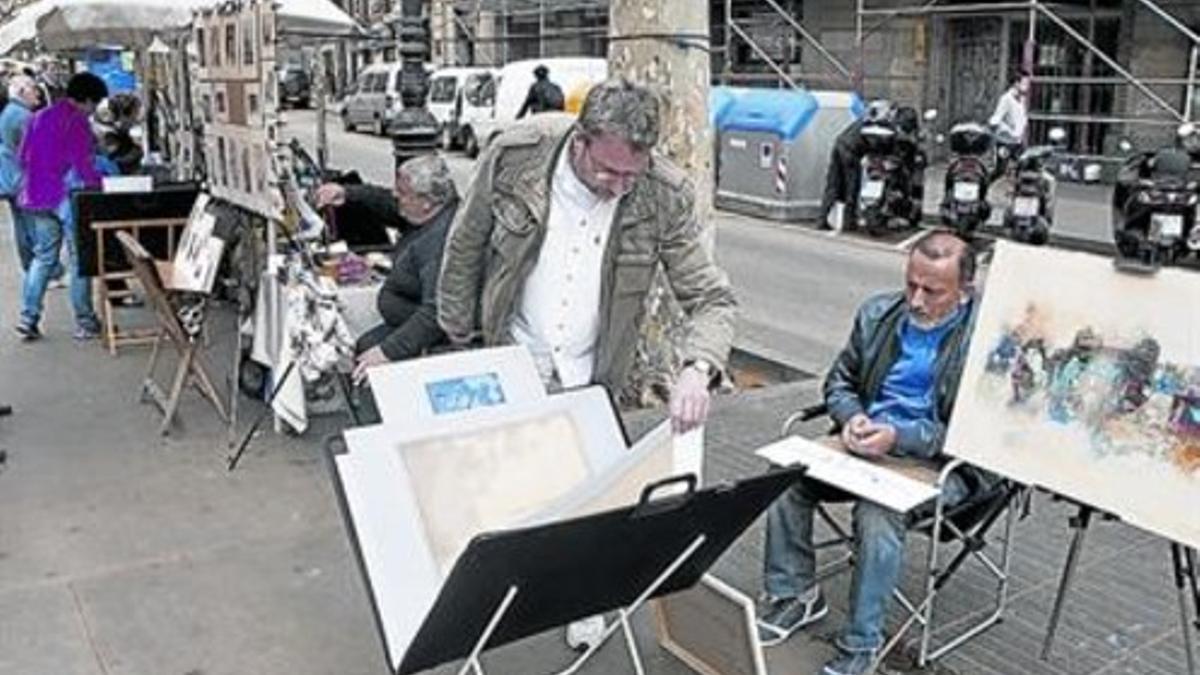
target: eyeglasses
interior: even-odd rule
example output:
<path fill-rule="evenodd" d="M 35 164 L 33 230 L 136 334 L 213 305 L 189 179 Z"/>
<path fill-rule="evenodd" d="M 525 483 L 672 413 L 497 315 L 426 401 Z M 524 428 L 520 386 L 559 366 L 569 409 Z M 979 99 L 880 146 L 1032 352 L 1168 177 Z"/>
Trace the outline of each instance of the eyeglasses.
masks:
<path fill-rule="evenodd" d="M 592 148 L 592 140 L 587 138 L 579 138 L 582 148 L 582 155 L 587 163 L 587 167 L 596 180 L 604 184 L 615 192 L 623 195 L 631 190 L 635 181 L 644 174 L 649 167 L 649 158 L 645 159 L 638 168 L 631 170 L 624 170 L 612 166 L 596 155 Z"/>

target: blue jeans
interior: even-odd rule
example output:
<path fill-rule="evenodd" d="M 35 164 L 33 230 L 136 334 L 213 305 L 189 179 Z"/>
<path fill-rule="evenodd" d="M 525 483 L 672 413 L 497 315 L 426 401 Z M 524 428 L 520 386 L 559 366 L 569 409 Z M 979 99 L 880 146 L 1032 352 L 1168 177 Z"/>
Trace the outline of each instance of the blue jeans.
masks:
<path fill-rule="evenodd" d="M 29 212 L 17 208 L 14 203 L 14 197 L 9 199 L 11 217 L 13 221 L 14 238 L 18 259 L 23 273 L 28 272 L 34 256 L 33 228 Z M 51 279 L 56 279 L 62 276 L 65 272 L 57 255 L 55 259 L 55 266 L 51 274 Z"/>
<path fill-rule="evenodd" d="M 875 651 L 883 646 L 887 604 L 898 581 L 904 562 L 904 544 L 907 531 L 906 516 L 865 500 L 858 500 L 853 509 L 855 563 L 853 567 L 848 622 L 837 639 L 839 648 L 851 652 Z M 792 598 L 803 594 L 816 584 L 816 563 L 813 536 L 815 506 L 821 502 L 854 500 L 853 496 L 813 479 L 803 478 L 785 492 L 768 510 L 767 532 L 764 562 L 764 582 L 766 594 L 778 598 Z M 959 476 L 952 474 L 944 490 L 946 505 L 959 504 L 967 495 L 967 486 Z"/>
<path fill-rule="evenodd" d="M 21 322 L 28 326 L 37 326 L 41 318 L 47 285 L 61 267 L 58 254 L 66 237 L 69 258 L 69 293 L 77 327 L 97 330 L 99 323 L 93 307 L 90 278 L 80 276 L 78 272 L 78 252 L 73 223 L 63 224 L 54 214 L 46 212 L 24 212 L 30 235 L 32 258 L 23 280 Z"/>

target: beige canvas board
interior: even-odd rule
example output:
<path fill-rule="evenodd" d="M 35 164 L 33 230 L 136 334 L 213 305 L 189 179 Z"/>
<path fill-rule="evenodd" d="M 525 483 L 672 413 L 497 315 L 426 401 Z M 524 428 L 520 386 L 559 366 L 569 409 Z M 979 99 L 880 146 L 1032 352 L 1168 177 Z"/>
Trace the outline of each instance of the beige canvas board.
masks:
<path fill-rule="evenodd" d="M 660 644 L 694 671 L 703 675 L 766 675 L 766 667 L 757 635 L 753 600 L 711 575 L 705 575 L 695 587 L 653 601 L 656 633 Z"/>
<path fill-rule="evenodd" d="M 562 411 L 507 423 L 476 431 L 417 441 L 405 445 L 402 452 L 430 547 L 440 570 L 447 574 L 472 537 L 480 533 L 512 526 L 533 514 L 551 500 L 561 498 L 586 478 L 589 472 L 583 441 L 578 427 L 569 412 Z"/>
<path fill-rule="evenodd" d="M 948 435 L 947 452 L 1023 483 L 1040 486 L 1113 514 L 1131 524 L 1190 546 L 1200 546 L 1200 520 L 1194 515 L 1200 501 L 1200 313 L 1194 310 L 1200 295 L 1200 273 L 1169 268 L 1152 277 L 1117 273 L 1108 257 L 1002 243 L 997 246 Z"/>

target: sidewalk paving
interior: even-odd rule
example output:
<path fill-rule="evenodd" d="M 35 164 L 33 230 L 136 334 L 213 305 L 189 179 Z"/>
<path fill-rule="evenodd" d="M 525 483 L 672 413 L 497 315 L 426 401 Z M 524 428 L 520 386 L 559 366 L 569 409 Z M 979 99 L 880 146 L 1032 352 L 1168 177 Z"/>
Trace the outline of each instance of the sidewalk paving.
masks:
<path fill-rule="evenodd" d="M 0 445 L 10 453 L 0 484 L 0 675 L 381 675 L 387 671 L 369 606 L 321 457 L 320 442 L 344 423 L 344 415 L 317 417 L 306 436 L 260 434 L 236 473 L 225 472 L 226 430 L 196 394 L 185 393 L 178 426 L 166 440 L 157 435 L 158 415 L 136 399 L 147 351 L 131 348 L 112 359 L 96 345 L 71 342 L 64 292 L 51 292 L 45 341 L 22 345 L 10 336 L 17 287 L 12 265 L 0 269 L 0 401 L 14 404 L 15 416 L 0 420 Z M 1005 623 L 946 659 L 941 672 L 996 674 L 1183 673 L 1184 663 L 1166 543 L 1119 523 L 1097 523 L 1088 542 L 1054 654 L 1047 664 L 1035 659 L 1068 541 L 1067 506 L 1039 497 L 1032 517 L 1018 525 L 1011 610 Z M 806 381 L 720 398 L 708 429 L 706 461 L 711 481 L 756 474 L 765 468 L 751 451 L 773 440 L 786 413 L 817 398 L 816 382 Z M 775 673 L 814 673 L 831 648 L 821 638 L 837 628 L 845 605 L 847 574 L 826 588 L 835 612 L 812 632 L 768 653 Z M 565 667 L 571 656 L 556 630 L 485 655 L 491 673 L 531 675 Z M 715 573 L 749 594 L 758 592 L 762 533 L 760 522 L 718 564 Z M 978 570 L 969 569 L 948 589 L 938 614 L 948 620 L 981 607 L 985 591 Z M 683 675 L 688 670 L 654 645 L 644 613 L 636 622 L 649 673 Z M 584 673 L 628 673 L 622 644 L 614 640 Z M 215 314 L 213 358 L 224 369 L 230 353 L 231 315 Z M 912 590 L 924 545 L 917 537 L 910 548 L 907 584 Z M 637 435 L 661 416 L 653 411 L 629 415 L 630 432 Z M 7 226 L 0 222 L 0 250 L 10 245 Z M 259 407 L 244 405 L 243 425 Z"/>

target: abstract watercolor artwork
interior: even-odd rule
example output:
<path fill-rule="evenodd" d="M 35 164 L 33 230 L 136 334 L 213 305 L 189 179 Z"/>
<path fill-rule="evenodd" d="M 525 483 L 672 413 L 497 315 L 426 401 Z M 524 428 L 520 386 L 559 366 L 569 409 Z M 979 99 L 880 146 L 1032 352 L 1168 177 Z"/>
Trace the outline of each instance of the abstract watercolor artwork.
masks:
<path fill-rule="evenodd" d="M 1200 295 L 1200 273 L 1169 268 L 1150 278 L 1117 273 L 1108 257 L 1003 244 L 997 246 L 945 446 L 948 453 L 1023 483 L 1040 486 L 1115 515 L 1132 524 L 1191 546 L 1200 545 L 1200 520 L 1194 517 L 1195 504 L 1200 503 L 1200 314 L 1194 310 Z"/>

